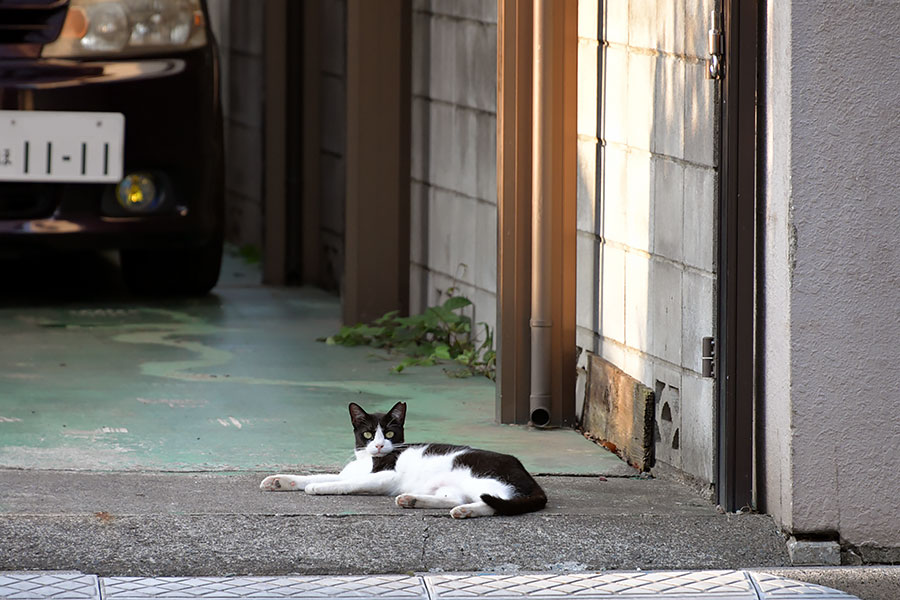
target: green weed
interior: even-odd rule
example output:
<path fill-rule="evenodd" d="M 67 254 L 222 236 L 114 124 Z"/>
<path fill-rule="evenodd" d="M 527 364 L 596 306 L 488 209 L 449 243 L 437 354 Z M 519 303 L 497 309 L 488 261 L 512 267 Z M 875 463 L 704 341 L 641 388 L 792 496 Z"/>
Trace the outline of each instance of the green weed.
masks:
<path fill-rule="evenodd" d="M 399 317 L 397 311 L 392 311 L 370 323 L 345 326 L 336 334 L 319 340 L 331 345 L 358 346 L 364 345 L 382 349 L 406 356 L 390 370 L 399 373 L 411 366 L 431 366 L 451 362 L 455 367 L 443 369 L 449 376 L 462 377 L 481 375 L 495 381 L 496 353 L 493 347 L 493 332 L 487 324 L 480 323 L 484 328 L 484 338 L 479 342 L 473 336 L 471 319 L 460 312 L 473 304 L 470 300 L 462 296 L 452 296 L 440 305 L 427 308 L 423 313 L 407 317 Z"/>

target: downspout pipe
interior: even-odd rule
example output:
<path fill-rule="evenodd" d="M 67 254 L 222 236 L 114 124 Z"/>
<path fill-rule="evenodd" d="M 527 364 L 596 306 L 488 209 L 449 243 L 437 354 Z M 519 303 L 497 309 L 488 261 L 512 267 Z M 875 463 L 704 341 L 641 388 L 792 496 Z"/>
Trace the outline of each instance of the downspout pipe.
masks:
<path fill-rule="evenodd" d="M 552 283 L 551 277 L 552 201 L 552 142 L 552 50 L 553 0 L 534 0 L 533 30 L 532 167 L 532 234 L 531 313 L 530 323 L 531 339 L 531 374 L 529 404 L 531 424 L 545 427 L 551 421 L 551 351 L 552 323 L 551 319 Z"/>

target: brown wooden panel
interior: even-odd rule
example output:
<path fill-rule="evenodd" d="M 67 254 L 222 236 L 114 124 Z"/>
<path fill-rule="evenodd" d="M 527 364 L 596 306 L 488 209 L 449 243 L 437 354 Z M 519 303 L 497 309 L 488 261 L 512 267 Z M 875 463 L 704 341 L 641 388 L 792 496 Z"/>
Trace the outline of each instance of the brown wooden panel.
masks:
<path fill-rule="evenodd" d="M 498 313 L 496 338 L 498 349 L 497 393 L 497 420 L 502 423 L 526 423 L 529 417 L 530 339 L 529 323 L 531 299 L 530 279 L 531 261 L 531 125 L 532 0 L 499 0 L 498 9 L 498 244 Z"/>
<path fill-rule="evenodd" d="M 498 320 L 497 331 L 498 357 L 497 420 L 503 423 L 527 423 L 529 418 L 531 277 L 532 113 L 532 57 L 533 3 L 529 0 L 498 0 Z M 559 0 L 553 4 L 553 115 L 554 129 L 552 162 L 553 182 L 552 297 L 552 425 L 572 425 L 574 421 L 575 350 L 576 198 L 577 0 Z"/>
<path fill-rule="evenodd" d="M 575 423 L 575 385 L 576 363 L 575 328 L 576 270 L 577 146 L 577 0 L 555 0 L 554 5 L 554 59 L 555 63 L 554 104 L 555 139 L 554 176 L 555 197 L 553 219 L 553 319 L 554 327 L 552 339 L 552 424 L 572 427 Z"/>
<path fill-rule="evenodd" d="M 591 354 L 588 358 L 588 379 L 582 426 L 584 431 L 611 451 L 616 453 L 630 464 L 642 471 L 649 471 L 653 464 L 655 407 L 655 396 L 653 391 L 614 365 L 598 356 Z"/>
<path fill-rule="evenodd" d="M 410 202 L 411 0 L 349 0 L 347 4 L 347 139 L 345 273 L 342 297 L 344 323 L 352 323 L 371 320 L 390 310 L 409 311 L 409 222 Z"/>

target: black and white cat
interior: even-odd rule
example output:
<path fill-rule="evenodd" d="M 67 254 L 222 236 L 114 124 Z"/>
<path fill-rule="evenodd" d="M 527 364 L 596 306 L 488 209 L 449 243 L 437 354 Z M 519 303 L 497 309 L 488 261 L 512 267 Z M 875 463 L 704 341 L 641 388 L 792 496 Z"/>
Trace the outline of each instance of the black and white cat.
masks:
<path fill-rule="evenodd" d="M 267 477 L 260 484 L 261 489 L 267 491 L 304 491 L 308 494 L 324 495 L 339 494 L 370 494 L 396 496 L 396 505 L 405 508 L 451 508 L 450 514 L 454 519 L 494 515 L 515 515 L 539 510 L 545 507 L 547 499 L 543 490 L 517 459 L 512 456 L 468 447 L 442 444 L 404 444 L 405 403 L 399 402 L 386 413 L 369 414 L 354 402 L 348 406 L 356 439 L 355 450 L 356 458 L 339 473 L 302 476 L 280 474 Z"/>

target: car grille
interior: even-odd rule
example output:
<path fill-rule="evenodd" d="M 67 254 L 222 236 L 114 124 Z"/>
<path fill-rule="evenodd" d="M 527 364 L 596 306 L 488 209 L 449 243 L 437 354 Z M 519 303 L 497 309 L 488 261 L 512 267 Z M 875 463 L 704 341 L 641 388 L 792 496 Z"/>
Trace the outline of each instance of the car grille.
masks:
<path fill-rule="evenodd" d="M 58 202 L 57 185 L 40 183 L 26 183 L 9 182 L 0 184 L 0 220 L 47 218 L 53 214 Z"/>
<path fill-rule="evenodd" d="M 0 0 L 0 44 L 46 44 L 56 40 L 59 35 L 66 16 L 69 0 Z"/>

